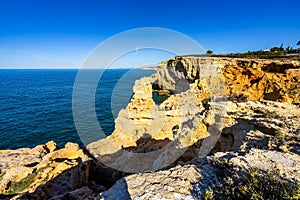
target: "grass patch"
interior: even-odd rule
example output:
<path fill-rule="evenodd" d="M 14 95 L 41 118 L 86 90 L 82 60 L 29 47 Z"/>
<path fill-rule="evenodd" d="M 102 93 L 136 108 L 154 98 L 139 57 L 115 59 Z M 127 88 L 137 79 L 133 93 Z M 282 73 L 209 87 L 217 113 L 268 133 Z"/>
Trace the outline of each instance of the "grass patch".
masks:
<path fill-rule="evenodd" d="M 18 182 L 11 182 L 10 188 L 9 189 L 7 193 L 8 194 L 17 194 L 22 193 L 22 191 L 29 187 L 34 181 L 37 174 L 37 172 L 34 172 L 30 174 Z"/>
<path fill-rule="evenodd" d="M 281 178 L 278 172 L 268 172 L 252 170 L 247 174 L 245 174 L 237 178 L 237 175 L 227 175 L 224 180 L 217 188 L 213 188 L 213 194 L 208 195 L 213 196 L 217 199 L 253 199 L 257 200 L 270 199 L 300 199 L 300 187 L 298 184 L 292 183 L 288 181 Z"/>

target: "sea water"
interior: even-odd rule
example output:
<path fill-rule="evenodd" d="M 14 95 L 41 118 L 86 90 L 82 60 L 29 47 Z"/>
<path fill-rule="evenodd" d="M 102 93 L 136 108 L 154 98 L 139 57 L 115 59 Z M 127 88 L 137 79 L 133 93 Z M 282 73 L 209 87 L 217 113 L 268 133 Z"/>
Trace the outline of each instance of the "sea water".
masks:
<path fill-rule="evenodd" d="M 0 70 L 0 149 L 14 149 L 22 147 L 32 147 L 53 140 L 61 147 L 67 142 L 74 142 L 80 144 L 82 143 L 77 133 L 74 123 L 72 111 L 72 93 L 75 80 L 78 70 L 30 70 L 20 70 Z M 136 79 L 153 74 L 155 71 L 151 71 L 136 69 L 132 70 L 128 69 L 110 69 L 104 71 L 98 84 L 95 97 L 95 105 L 98 121 L 104 133 L 107 135 L 111 134 L 114 128 L 114 114 L 116 116 L 120 109 L 125 108 L 129 101 L 132 95 L 132 88 Z M 112 96 L 117 99 L 112 111 Z M 122 84 L 122 90 L 114 89 Z"/>

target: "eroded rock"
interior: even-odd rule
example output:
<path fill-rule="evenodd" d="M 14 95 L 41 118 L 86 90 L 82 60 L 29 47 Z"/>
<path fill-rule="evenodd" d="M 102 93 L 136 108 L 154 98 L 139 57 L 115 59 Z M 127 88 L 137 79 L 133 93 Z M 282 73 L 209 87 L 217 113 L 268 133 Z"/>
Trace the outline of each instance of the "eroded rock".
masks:
<path fill-rule="evenodd" d="M 147 199 L 151 200 L 158 199 L 205 199 L 252 198 L 258 197 L 263 199 L 270 198 L 292 198 L 299 194 L 299 180 L 300 176 L 299 172 L 300 156 L 292 153 L 279 153 L 281 152 L 253 149 L 246 154 L 236 153 L 217 153 L 207 159 L 195 159 L 191 162 L 168 169 L 155 172 L 131 175 L 121 179 L 110 189 L 100 194 L 95 199 L 104 199 L 108 200 L 113 199 Z M 268 185 L 260 184 L 260 181 Z"/>
<path fill-rule="evenodd" d="M 122 171 L 134 172 L 149 171 L 158 169 L 157 163 L 161 163 L 160 168 L 172 163 L 182 155 L 188 149 L 202 145 L 201 141 L 213 134 L 217 135 L 223 131 L 223 139 L 221 145 L 228 147 L 237 148 L 233 137 L 240 137 L 239 142 L 245 134 L 232 135 L 229 131 L 238 132 L 242 129 L 245 133 L 251 131 L 259 135 L 261 129 L 283 131 L 289 122 L 275 122 L 269 122 L 264 117 L 256 123 L 254 118 L 260 114 L 255 113 L 251 114 L 252 110 L 251 105 L 241 106 L 245 115 L 244 119 L 238 116 L 225 117 L 227 111 L 232 109 L 233 104 L 219 103 L 225 99 L 241 102 L 249 100 L 253 101 L 266 99 L 291 103 L 299 103 L 299 61 L 256 60 L 246 59 L 203 57 L 176 57 L 160 64 L 157 69 L 157 73 L 150 77 L 145 77 L 136 81 L 133 91 L 133 96 L 126 109 L 121 110 L 115 122 L 115 131 L 105 139 L 92 143 L 87 147 L 94 156 L 109 166 L 117 168 Z M 142 145 L 137 141 L 150 141 L 154 144 L 153 140 L 157 140 L 156 149 L 163 149 L 168 145 L 174 144 L 172 148 L 174 159 L 156 156 L 152 157 L 128 154 L 124 149 L 134 149 Z M 153 100 L 152 95 L 154 91 L 158 93 L 169 91 L 169 97 L 157 106 Z M 136 162 L 144 163 L 148 167 L 134 171 Z M 143 147 L 143 152 L 149 152 L 154 150 L 146 143 Z M 210 140 L 210 145 L 206 147 L 207 152 L 202 151 L 203 156 L 209 152 L 208 147 L 212 146 L 214 142 Z M 265 105 L 265 115 L 272 112 Z M 201 156 L 196 153 L 188 157 Z M 260 130 L 258 123 L 263 123 Z M 163 143 L 164 140 L 169 140 L 169 143 Z M 175 149 L 183 150 L 175 153 Z M 251 113 L 247 119 L 247 112 Z M 133 156 L 135 160 L 130 160 Z M 291 90 L 295 92 L 287 92 Z M 126 170 L 123 166 L 127 166 Z"/>
<path fill-rule="evenodd" d="M 210 89 L 210 90 L 217 84 L 215 79 L 212 86 L 211 75 L 214 76 L 219 74 L 225 89 L 227 96 L 238 95 L 242 95 L 246 97 L 250 100 L 268 100 L 292 103 L 300 103 L 300 83 L 299 69 L 300 65 L 299 61 L 284 61 L 274 60 L 252 59 L 230 58 L 206 57 L 187 56 L 183 57 L 178 56 L 167 61 L 160 63 L 157 69 L 158 76 L 157 87 L 166 90 L 176 91 L 176 83 L 180 80 L 186 80 L 190 83 L 192 83 L 199 89 L 203 91 Z"/>
<path fill-rule="evenodd" d="M 88 176 L 89 163 L 91 160 L 76 143 L 67 143 L 64 148 L 56 150 L 56 144 L 51 141 L 44 145 L 40 145 L 32 149 L 26 148 L 15 150 L 10 150 L 0 151 L 1 172 L 0 185 L 0 193 L 3 195 L 13 195 L 25 193 L 35 193 L 34 196 L 38 196 L 40 198 L 44 197 L 46 198 L 79 188 L 87 184 Z"/>

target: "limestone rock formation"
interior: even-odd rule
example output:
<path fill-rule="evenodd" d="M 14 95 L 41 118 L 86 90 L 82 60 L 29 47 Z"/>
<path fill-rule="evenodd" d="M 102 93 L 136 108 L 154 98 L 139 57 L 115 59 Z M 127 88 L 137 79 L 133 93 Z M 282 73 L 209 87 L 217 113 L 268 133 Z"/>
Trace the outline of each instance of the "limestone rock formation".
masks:
<path fill-rule="evenodd" d="M 279 198 L 283 197 L 291 198 L 299 194 L 299 154 L 300 110 L 298 106 L 289 103 L 299 104 L 299 80 L 299 61 L 287 61 L 217 58 L 189 57 L 176 57 L 160 64 L 157 69 L 157 73 L 149 79 L 142 79 L 144 83 L 137 81 L 136 86 L 143 92 L 147 91 L 147 95 L 139 94 L 135 90 L 133 99 L 125 110 L 121 111 L 116 122 L 116 129 L 110 137 L 92 144 L 88 148 L 95 154 L 106 151 L 105 143 L 108 141 L 118 144 L 114 152 L 118 152 L 119 148 L 145 152 L 153 150 L 150 146 L 157 150 L 157 144 L 162 144 L 166 139 L 170 142 L 179 136 L 180 144 L 185 147 L 189 147 L 186 152 L 190 153 L 189 158 L 200 156 L 208 146 L 203 143 L 203 138 L 210 138 L 211 135 L 208 130 L 216 121 L 216 116 L 220 117 L 218 121 L 218 127 L 221 131 L 214 148 L 210 153 L 209 164 L 198 166 L 178 166 L 169 170 L 165 170 L 128 176 L 120 180 L 109 190 L 99 195 L 99 199 L 168 199 L 197 199 L 205 198 L 226 199 L 226 197 L 237 198 Z M 158 133 L 153 133 L 146 130 L 152 122 L 161 117 L 166 122 Z M 166 95 L 170 96 L 160 104 L 155 106 L 150 97 L 153 91 L 161 95 Z M 184 182 L 181 178 L 171 176 L 172 170 L 187 172 L 181 177 L 189 177 L 189 172 L 195 176 Z M 194 120 L 187 129 L 183 128 L 187 121 L 186 116 L 194 116 Z M 141 139 L 142 133 L 150 133 L 150 137 L 157 141 Z M 194 188 L 193 192 L 180 191 L 182 184 L 187 188 Z M 195 128 L 205 137 L 198 137 L 192 133 Z M 223 101 L 224 98 L 210 100 L 214 97 L 227 96 L 229 101 Z M 129 130 L 123 130 L 124 124 L 133 124 Z M 265 188 L 256 181 L 272 185 Z M 238 153 L 213 153 L 234 151 Z M 254 188 L 247 190 L 247 184 Z M 141 114 L 139 116 L 139 108 L 143 108 Z M 148 87 L 142 87 L 146 81 Z M 238 165 L 244 161 L 243 166 Z M 160 126 L 155 126 L 156 131 Z M 130 139 L 130 143 L 124 142 Z M 209 177 L 204 175 L 210 173 Z M 183 111 L 177 108 L 184 108 Z M 147 96 L 147 100 L 142 97 Z M 137 109 L 134 105 L 139 105 Z M 146 117 L 144 113 L 149 113 Z M 234 180 L 229 179 L 234 176 Z M 269 195 L 273 192 L 274 196 Z"/>
<path fill-rule="evenodd" d="M 218 143 L 217 143 L 214 151 L 221 151 L 223 152 L 237 150 L 244 152 L 248 151 L 252 148 L 264 149 L 295 153 L 300 155 L 300 146 L 299 142 L 300 126 L 300 108 L 296 105 L 278 102 L 266 101 L 249 101 L 245 102 L 227 102 L 227 106 L 228 110 L 223 120 L 225 129 L 223 129 Z"/>
<path fill-rule="evenodd" d="M 146 77 L 136 81 L 135 85 L 133 90 L 134 94 L 126 109 L 121 110 L 115 122 L 115 129 L 113 133 L 105 139 L 92 143 L 88 147 L 89 151 L 96 157 L 100 159 L 109 166 L 127 172 L 135 172 L 150 171 L 154 169 L 158 169 L 167 165 L 178 158 L 174 155 L 174 159 L 169 155 L 167 160 L 158 156 L 161 152 L 152 156 L 151 158 L 137 155 L 138 158 L 134 157 L 130 157 L 125 149 L 129 150 L 131 148 L 140 145 L 138 141 L 148 141 L 154 140 L 158 141 L 155 145 L 148 146 L 147 142 L 144 144 L 150 148 L 143 150 L 149 152 L 160 149 L 162 151 L 171 149 L 174 154 L 180 154 L 180 150 L 176 153 L 176 147 L 183 149 L 192 145 L 199 140 L 208 136 L 207 127 L 210 123 L 214 123 L 214 121 L 205 123 L 203 122 L 204 116 L 200 113 L 206 110 L 202 104 L 203 97 L 191 91 L 187 91 L 177 94 L 171 96 L 159 105 L 156 105 L 152 97 L 152 84 L 156 77 L 154 76 L 149 78 Z M 144 163 L 145 168 L 141 168 L 135 171 L 136 162 Z M 163 163 L 158 166 L 155 165 L 158 163 Z M 171 142 L 161 142 L 167 140 Z M 168 144 L 173 146 L 166 147 Z M 215 117 L 211 116 L 212 120 Z M 136 160 L 129 160 L 133 158 Z"/>
<path fill-rule="evenodd" d="M 190 191 L 194 190 L 193 189 L 193 184 L 197 182 L 201 178 L 201 174 L 195 165 L 185 165 L 183 166 L 177 166 L 168 170 L 164 170 L 152 173 L 145 173 L 132 175 L 125 177 L 118 181 L 113 187 L 99 195 L 100 196 L 94 199 L 116 200 L 120 200 L 133 199 L 137 200 L 150 199 L 188 199 L 192 200 L 193 198 Z"/>
<path fill-rule="evenodd" d="M 215 148 L 209 157 L 201 159 L 196 158 L 190 162 L 176 166 L 172 168 L 150 173 L 143 173 L 127 176 L 118 181 L 113 187 L 99 195 L 96 199 L 200 199 L 204 198 L 223 199 L 249 198 L 259 197 L 264 199 L 269 198 L 292 198 L 299 195 L 300 165 L 299 137 L 300 129 L 300 108 L 295 105 L 284 103 L 268 101 L 247 101 L 245 102 L 226 102 L 228 110 L 224 115 L 224 127 L 218 142 L 215 146 Z M 269 185 L 267 187 L 259 182 Z M 225 102 L 218 102 L 222 104 Z"/>
<path fill-rule="evenodd" d="M 4 196 L 11 196 L 28 192 L 29 193 L 35 192 L 40 198 L 46 198 L 79 188 L 86 184 L 88 173 L 88 167 L 90 159 L 77 144 L 71 143 L 67 143 L 63 149 L 56 149 L 56 145 L 52 140 L 44 145 L 40 145 L 34 148 L 25 148 L 14 150 L 1 150 L 0 153 L 0 193 Z"/>
<path fill-rule="evenodd" d="M 111 188 L 107 191 L 100 193 L 96 200 L 134 199 L 137 200 L 148 199 L 152 200 L 157 199 L 235 199 L 245 198 L 247 199 L 256 198 L 262 199 L 279 198 L 285 198 L 289 199 L 296 198 L 299 193 L 300 168 L 300 155 L 289 153 L 282 153 L 275 151 L 271 151 L 252 149 L 247 154 L 231 153 L 217 153 L 213 156 L 203 159 L 195 159 L 189 163 L 172 168 L 156 172 L 131 175 L 121 179 Z"/>
<path fill-rule="evenodd" d="M 183 153 L 188 148 L 199 146 L 199 141 L 213 134 L 218 135 L 227 123 L 221 120 L 228 120 L 222 116 L 231 105 L 215 103 L 226 99 L 234 101 L 256 100 L 268 100 L 292 103 L 300 103 L 300 90 L 299 61 L 283 61 L 204 57 L 176 57 L 158 65 L 157 74 L 137 80 L 133 89 L 133 96 L 127 107 L 120 112 L 115 122 L 115 130 L 111 135 L 104 139 L 93 143 L 88 146 L 89 151 L 97 158 L 109 166 L 120 170 L 134 173 L 158 169 L 176 161 Z M 168 158 L 155 155 L 140 156 L 136 154 L 128 154 L 126 150 L 134 149 L 139 146 L 148 146 L 149 148 L 143 148 L 144 153 L 160 149 L 159 154 L 167 154 L 166 151 L 174 153 L 168 154 Z M 153 92 L 169 96 L 164 101 L 157 105 L 153 99 Z M 149 167 L 136 169 L 136 162 L 141 163 Z M 151 148 L 147 142 L 153 144 L 153 140 L 159 141 Z M 207 147 L 206 155 L 211 150 Z M 196 154 L 188 156 L 201 156 Z M 161 142 L 166 140 L 170 142 Z"/>
<path fill-rule="evenodd" d="M 292 103 L 300 103 L 300 83 L 300 68 L 299 70 L 300 62 L 298 61 L 286 61 L 274 60 L 252 59 L 229 58 L 207 57 L 199 57 L 189 56 L 187 57 L 176 57 L 166 62 L 160 63 L 157 69 L 159 76 L 158 75 L 157 87 L 164 90 L 176 91 L 176 83 L 180 80 L 186 80 L 190 83 L 194 83 L 200 90 L 206 90 L 204 79 L 208 76 L 210 81 L 212 74 L 220 74 L 227 96 L 238 95 L 243 95 L 250 100 L 268 100 Z M 211 89 L 215 86 L 208 83 L 209 88 Z M 216 80 L 212 82 L 215 84 Z M 196 81 L 200 79 L 202 81 Z"/>
<path fill-rule="evenodd" d="M 194 155 L 194 159 L 186 163 L 180 162 L 176 166 L 152 172 L 135 174 L 126 176 L 115 183 L 109 190 L 102 192 L 106 188 L 99 188 L 95 190 L 91 184 L 75 187 L 69 190 L 56 190 L 62 193 L 53 195 L 51 199 L 157 199 L 213 199 L 262 198 L 295 198 L 299 195 L 300 163 L 299 141 L 300 119 L 300 107 L 296 105 L 278 102 L 266 101 L 224 102 L 211 102 L 207 104 L 226 104 L 228 109 L 223 116 L 223 128 L 219 140 L 210 156 L 201 159 Z M 22 195 L 19 199 L 29 199 L 33 197 L 41 198 L 42 192 L 36 191 L 29 195 Z M 134 151 L 138 151 L 144 148 L 149 149 L 150 147 L 157 148 L 157 141 L 153 141 L 149 146 L 138 145 Z M 62 152 L 54 154 L 60 158 L 65 156 L 76 157 L 73 153 L 66 155 Z M 101 171 L 94 171 L 94 176 Z M 206 106 L 207 111 L 213 107 Z M 38 149 L 46 145 L 35 147 Z M 47 158 L 53 157 L 46 154 Z M 70 145 L 77 149 L 76 145 Z"/>

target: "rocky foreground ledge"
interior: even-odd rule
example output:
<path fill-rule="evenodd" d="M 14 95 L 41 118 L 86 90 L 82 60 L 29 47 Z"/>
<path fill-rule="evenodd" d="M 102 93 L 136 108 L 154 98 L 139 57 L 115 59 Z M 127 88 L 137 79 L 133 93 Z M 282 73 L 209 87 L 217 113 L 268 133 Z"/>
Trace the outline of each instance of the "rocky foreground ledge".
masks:
<path fill-rule="evenodd" d="M 157 73 L 150 77 L 145 77 L 137 81 L 133 89 L 134 94 L 131 101 L 126 108 L 119 113 L 114 131 L 111 136 L 91 144 L 85 149 L 80 148 L 77 144 L 69 143 L 62 149 L 58 149 L 53 141 L 30 149 L 0 150 L 0 198 L 5 199 L 165 199 L 293 199 L 300 199 L 300 189 L 299 185 L 300 175 L 300 112 L 299 101 L 300 63 L 295 61 L 280 61 L 222 58 L 177 57 L 159 65 Z M 159 170 L 129 174 L 108 167 L 96 161 L 97 156 L 105 160 L 111 158 L 121 150 L 138 153 L 151 152 L 162 148 L 175 139 L 181 147 L 186 148 L 185 153 L 170 165 Z M 210 127 L 215 122 L 216 116 L 221 118 L 219 127 L 221 131 L 217 141 L 209 151 L 207 156 L 203 156 L 203 139 L 211 137 Z M 151 125 L 158 119 L 163 119 L 163 126 L 157 131 L 152 131 Z M 217 101 L 210 100 L 212 95 L 228 96 Z M 164 99 L 156 103 L 152 96 L 157 93 Z"/>

